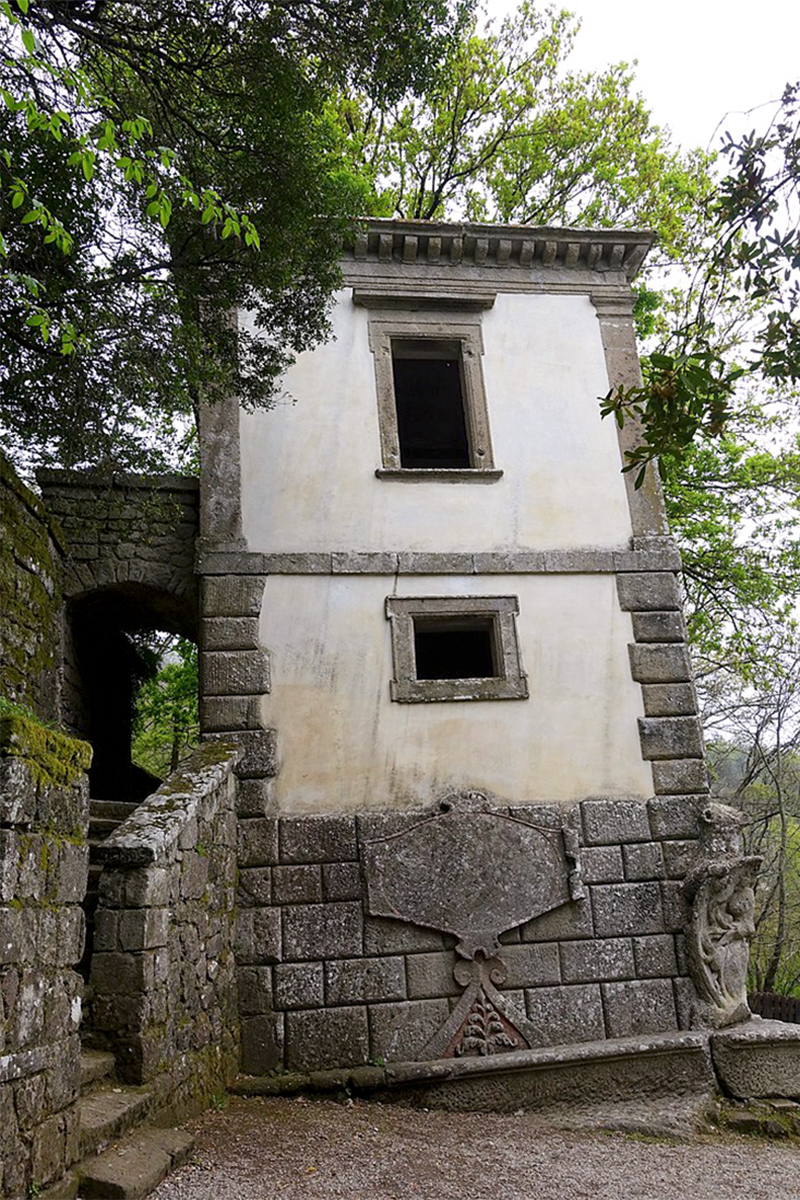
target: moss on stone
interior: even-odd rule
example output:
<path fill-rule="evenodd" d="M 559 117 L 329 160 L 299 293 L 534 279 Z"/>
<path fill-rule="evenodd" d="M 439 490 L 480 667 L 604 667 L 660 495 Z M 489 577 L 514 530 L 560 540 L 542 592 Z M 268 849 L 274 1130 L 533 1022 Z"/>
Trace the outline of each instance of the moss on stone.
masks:
<path fill-rule="evenodd" d="M 89 768 L 92 756 L 92 747 L 87 743 L 68 736 L 48 727 L 29 716 L 16 712 L 0 714 L 0 757 L 17 757 L 26 761 L 38 786 L 66 786 L 76 783 Z"/>

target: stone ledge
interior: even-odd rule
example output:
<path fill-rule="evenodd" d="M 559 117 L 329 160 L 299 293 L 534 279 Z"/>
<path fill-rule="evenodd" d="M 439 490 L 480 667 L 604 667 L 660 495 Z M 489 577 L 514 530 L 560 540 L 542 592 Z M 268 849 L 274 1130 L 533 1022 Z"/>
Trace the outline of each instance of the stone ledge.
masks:
<path fill-rule="evenodd" d="M 242 757 L 242 749 L 226 742 L 213 741 L 206 743 L 197 751 L 152 795 L 139 806 L 97 850 L 98 860 L 105 865 L 144 866 L 155 863 L 178 838 L 183 830 L 193 819 L 204 797 L 219 787 Z"/>
<path fill-rule="evenodd" d="M 237 1079 L 230 1090 L 241 1095 L 292 1095 L 300 1092 L 339 1091 L 456 1110 L 515 1111 L 519 1108 L 544 1108 L 550 1104 L 587 1102 L 593 1095 L 603 1100 L 632 1097 L 707 1094 L 715 1087 L 707 1031 L 669 1032 L 642 1037 L 623 1038 L 547 1047 L 483 1057 L 435 1060 L 428 1062 L 396 1062 L 382 1068 L 368 1066 Z"/>

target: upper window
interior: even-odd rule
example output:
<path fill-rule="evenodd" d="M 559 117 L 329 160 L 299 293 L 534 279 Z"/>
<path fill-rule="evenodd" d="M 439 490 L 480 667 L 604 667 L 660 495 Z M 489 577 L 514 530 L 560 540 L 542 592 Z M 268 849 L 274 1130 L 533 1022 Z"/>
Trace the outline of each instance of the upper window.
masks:
<path fill-rule="evenodd" d="M 515 597 L 389 597 L 386 601 L 386 613 L 391 623 L 394 670 L 391 692 L 393 700 L 406 703 L 434 701 L 524 699 L 528 696 L 527 680 L 521 666 L 515 621 L 518 605 Z"/>
<path fill-rule="evenodd" d="M 490 481 L 503 474 L 494 467 L 481 359 L 483 352 L 480 311 L 439 311 L 423 308 L 417 311 L 377 306 L 369 315 L 369 334 L 375 365 L 382 464 L 376 473 L 383 478 Z"/>

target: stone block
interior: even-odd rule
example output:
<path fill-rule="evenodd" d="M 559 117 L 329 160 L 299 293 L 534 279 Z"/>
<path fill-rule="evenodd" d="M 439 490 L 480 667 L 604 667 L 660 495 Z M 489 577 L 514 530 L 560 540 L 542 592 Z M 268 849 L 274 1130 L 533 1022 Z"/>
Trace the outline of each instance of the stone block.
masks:
<path fill-rule="evenodd" d="M 651 717 L 697 716 L 697 702 L 693 683 L 660 683 L 642 685 L 642 692 L 645 716 Z"/>
<path fill-rule="evenodd" d="M 260 576 L 245 576 L 223 575 L 205 577 L 202 582 L 202 610 L 203 618 L 228 616 L 245 617 L 258 617 L 261 608 L 265 579 Z"/>
<path fill-rule="evenodd" d="M 201 621 L 201 646 L 204 651 L 237 650 L 259 650 L 258 634 L 259 630 L 259 621 L 257 616 L 243 617 L 228 616 L 206 618 Z"/>
<path fill-rule="evenodd" d="M 698 1003 L 697 993 L 690 977 L 686 973 L 672 979 L 679 1030 L 691 1030 L 695 1023 L 695 1013 Z"/>
<path fill-rule="evenodd" d="M 375 1004 L 369 1006 L 370 1055 L 373 1060 L 398 1061 L 418 1061 L 427 1043 L 448 1019 L 450 1008 L 446 999 L 430 999 L 425 1000 L 414 1000 L 403 1003 Z"/>
<path fill-rule="evenodd" d="M 625 573 L 617 576 L 617 590 L 621 608 L 625 611 L 671 611 L 680 610 L 681 604 L 680 589 L 676 575 L 671 572 L 649 572 L 645 573 Z"/>
<path fill-rule="evenodd" d="M 200 724 L 204 732 L 228 731 L 234 733 L 250 729 L 259 729 L 262 725 L 260 696 L 238 695 L 234 696 L 212 696 L 201 698 L 200 705 Z"/>
<path fill-rule="evenodd" d="M 307 962 L 296 964 L 280 964 L 274 968 L 274 1005 L 277 1010 L 322 1008 L 325 1003 L 324 965 L 320 962 Z"/>
<path fill-rule="evenodd" d="M 119 950 L 119 922 L 120 912 L 117 910 L 98 908 L 95 914 L 94 927 L 94 952 L 109 952 Z"/>
<path fill-rule="evenodd" d="M 453 553 L 409 551 L 399 553 L 398 569 L 401 574 L 450 574 L 471 575 L 473 571 L 473 556 L 468 553 Z"/>
<path fill-rule="evenodd" d="M 233 650 L 229 651 L 208 651 L 200 655 L 200 665 L 203 694 L 207 696 L 250 696 L 266 694 L 270 691 L 270 670 L 268 654 L 262 650 Z"/>
<path fill-rule="evenodd" d="M 593 925 L 591 909 L 588 899 L 567 903 L 554 910 L 524 924 L 520 928 L 520 935 L 523 942 L 536 942 L 559 941 L 580 938 L 591 937 L 593 933 Z"/>
<path fill-rule="evenodd" d="M 330 903 L 283 907 L 282 911 L 284 959 L 299 960 L 326 958 L 359 957 L 363 950 L 363 922 L 361 905 L 357 902 L 336 902 Z"/>
<path fill-rule="evenodd" d="M 440 951 L 420 954 L 411 954 L 406 957 L 406 973 L 409 999 L 433 998 L 460 995 L 464 988 L 454 980 L 453 971 L 456 959 L 453 951 Z"/>
<path fill-rule="evenodd" d="M 206 740 L 234 741 L 243 748 L 244 754 L 236 768 L 236 774 L 239 779 L 273 777 L 279 773 L 279 760 L 277 738 L 277 732 L 273 729 L 251 729 L 237 731 L 234 739 L 229 733 L 211 732 L 204 735 Z"/>
<path fill-rule="evenodd" d="M 17 833 L 10 829 L 0 829 L 0 902 L 6 902 L 14 899 L 17 895 L 19 852 Z"/>
<path fill-rule="evenodd" d="M 630 939 L 625 938 L 609 939 L 597 939 L 569 942 L 561 946 L 561 963 L 562 977 L 565 984 L 587 983 L 621 979 L 631 979 L 635 977 L 634 957 Z"/>
<path fill-rule="evenodd" d="M 649 841 L 651 837 L 646 802 L 638 797 L 590 797 L 581 804 L 585 840 L 588 845 L 616 845 L 626 842 Z"/>
<path fill-rule="evenodd" d="M 422 928 L 403 921 L 378 917 L 364 917 L 364 953 L 368 955 L 402 954 L 441 950 L 445 947 L 443 935 L 433 930 Z"/>
<path fill-rule="evenodd" d="M 599 884 L 591 886 L 591 899 L 594 918 L 595 933 L 599 937 L 627 936 L 665 932 L 660 884 L 654 883 Z"/>
<path fill-rule="evenodd" d="M 180 883 L 180 889 L 181 897 L 185 900 L 198 900 L 204 895 L 208 881 L 209 867 L 209 858 L 207 853 L 199 853 L 191 851 L 185 851 L 181 862 Z"/>
<path fill-rule="evenodd" d="M 323 899 L 327 901 L 356 900 L 361 899 L 363 892 L 360 865 L 354 862 L 326 863 L 322 865 L 322 891 Z"/>
<path fill-rule="evenodd" d="M 123 910 L 119 915 L 119 941 L 122 951 L 140 951 L 167 945 L 170 922 L 170 911 L 165 908 L 149 908 L 136 910 Z"/>
<path fill-rule="evenodd" d="M 644 684 L 661 683 L 688 682 L 692 679 L 688 650 L 684 644 L 661 643 L 629 644 L 629 655 L 633 680 Z"/>
<path fill-rule="evenodd" d="M 370 1056 L 367 1012 L 364 1006 L 345 1007 L 286 1012 L 286 1065 L 289 1070 L 322 1070 L 330 1068 L 363 1065 Z"/>
<path fill-rule="evenodd" d="M 243 964 L 269 964 L 279 961 L 281 957 L 281 933 L 280 910 L 273 909 L 253 908 L 255 909 L 240 909 L 237 915 L 235 949 L 237 961 Z"/>
<path fill-rule="evenodd" d="M 256 867 L 239 869 L 238 880 L 237 901 L 240 906 L 246 908 L 270 906 L 272 899 L 272 885 L 271 880 L 272 868 L 268 867 Z"/>
<path fill-rule="evenodd" d="M 71 906 L 53 915 L 57 936 L 57 952 L 56 963 L 63 966 L 74 966 L 82 959 L 85 943 L 85 917 L 82 909 L 77 906 Z"/>
<path fill-rule="evenodd" d="M 134 996 L 152 989 L 154 985 L 153 958 L 150 953 L 119 953 L 95 953 L 92 958 L 90 981 L 93 993 L 120 996 Z"/>
<path fill-rule="evenodd" d="M 278 863 L 278 822 L 276 818 L 252 818 L 240 820 L 238 828 L 238 863 L 240 868 L 259 866 L 270 866 Z"/>
<path fill-rule="evenodd" d="M 525 993 L 527 1016 L 536 1033 L 533 1046 L 549 1046 L 599 1040 L 605 1036 L 605 1032 L 600 985 L 594 984 L 527 989 Z"/>
<path fill-rule="evenodd" d="M 626 881 L 635 881 L 657 880 L 663 878 L 665 874 L 665 868 L 661 843 L 656 842 L 637 843 L 623 846 L 623 853 Z"/>
<path fill-rule="evenodd" d="M 636 976 L 641 979 L 664 977 L 671 978 L 677 974 L 678 969 L 675 951 L 675 938 L 670 934 L 634 937 L 633 947 L 636 970 Z"/>
<path fill-rule="evenodd" d="M 654 797 L 648 803 L 648 809 L 653 839 L 696 839 L 699 833 L 699 813 L 707 802 L 707 796 L 676 795 Z"/>
<path fill-rule="evenodd" d="M 605 983 L 601 985 L 606 1023 L 607 1037 L 632 1037 L 678 1029 L 672 984 L 669 979 L 650 979 L 620 983 Z"/>
<path fill-rule="evenodd" d="M 354 861 L 358 859 L 358 850 L 355 817 L 338 814 L 322 814 L 302 817 L 285 817 L 280 820 L 280 862 L 288 864 L 301 863 Z"/>
<path fill-rule="evenodd" d="M 624 878 L 621 846 L 610 846 L 588 847 L 581 849 L 580 856 L 581 874 L 585 883 L 615 882 L 622 882 Z"/>
<path fill-rule="evenodd" d="M 684 879 L 698 855 L 698 842 L 693 839 L 666 841 L 662 842 L 666 877 L 670 879 Z"/>
<path fill-rule="evenodd" d="M 265 778 L 259 779 L 238 779 L 237 784 L 237 791 L 236 810 L 239 817 L 261 817 L 270 815 L 275 810 L 275 803 L 273 795 L 273 781 Z"/>
<path fill-rule="evenodd" d="M 274 1071 L 282 1065 L 283 1053 L 283 1022 L 280 1014 L 263 1014 L 242 1018 L 241 1023 L 241 1070 L 243 1074 L 264 1075 Z"/>
<path fill-rule="evenodd" d="M 238 968 L 237 975 L 238 1009 L 242 1016 L 248 1016 L 264 1014 L 272 1011 L 272 988 L 273 968 L 269 966 L 250 966 Z"/>
<path fill-rule="evenodd" d="M 273 899 L 274 904 L 313 904 L 322 901 L 322 889 L 321 870 L 318 864 L 291 865 L 276 866 L 272 869 Z"/>
<path fill-rule="evenodd" d="M 59 1114 L 51 1116 L 36 1127 L 31 1140 L 31 1167 L 32 1177 L 42 1185 L 46 1185 L 64 1172 L 65 1148 L 65 1131 L 63 1117 Z"/>
<path fill-rule="evenodd" d="M 398 555 L 393 552 L 334 552 L 331 556 L 331 569 L 333 574 L 371 574 L 396 575 L 398 567 Z"/>
<path fill-rule="evenodd" d="M 401 1000 L 406 998 L 406 983 L 403 957 L 398 956 L 380 958 L 368 958 L 330 961 L 325 964 L 325 1002 L 330 1006 L 379 1001 Z"/>
<path fill-rule="evenodd" d="M 676 881 L 669 881 L 661 884 L 664 919 L 664 931 L 678 933 L 683 932 L 689 918 L 689 907 L 684 896 L 681 883 Z"/>
<path fill-rule="evenodd" d="M 700 759 L 654 761 L 652 766 L 655 792 L 660 795 L 695 794 L 708 790 L 708 777 L 704 761 Z"/>
<path fill-rule="evenodd" d="M 32 766 L 25 760 L 17 756 L 0 758 L 0 825 L 28 824 L 33 821 L 36 811 L 36 801 L 37 791 L 36 778 Z"/>
<path fill-rule="evenodd" d="M 56 866 L 55 901 L 61 903 L 81 903 L 85 895 L 88 876 L 89 856 L 89 846 L 65 842 L 60 847 Z"/>
<path fill-rule="evenodd" d="M 169 886 L 169 872 L 165 867 L 149 867 L 116 873 L 124 877 L 125 889 L 125 905 L 132 908 L 139 907 L 158 907 L 168 904 L 170 899 Z M 114 873 L 106 869 L 101 878 Z"/>
<path fill-rule="evenodd" d="M 651 717 L 639 718 L 639 727 L 643 758 L 647 760 L 655 760 L 703 757 L 703 741 L 699 718 L 692 716 L 678 716 L 676 717 Z"/>
<path fill-rule="evenodd" d="M 504 990 L 558 983 L 561 978 L 557 943 L 536 944 L 529 943 L 516 946 L 503 946 L 500 957 L 506 968 L 506 977 L 502 984 Z"/>
<path fill-rule="evenodd" d="M 632 619 L 635 642 L 653 642 L 657 643 L 676 642 L 682 642 L 686 640 L 686 631 L 683 616 L 680 611 L 640 611 L 633 612 Z"/>

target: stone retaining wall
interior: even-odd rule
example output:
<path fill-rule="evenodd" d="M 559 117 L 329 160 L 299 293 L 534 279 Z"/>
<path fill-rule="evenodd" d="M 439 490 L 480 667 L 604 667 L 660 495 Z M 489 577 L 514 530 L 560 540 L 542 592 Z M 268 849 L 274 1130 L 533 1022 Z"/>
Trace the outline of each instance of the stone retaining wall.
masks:
<path fill-rule="evenodd" d="M 38 1189 L 61 1177 L 79 1156 L 78 1099 L 80 1076 L 81 979 L 73 969 L 82 954 L 84 934 L 83 900 L 88 872 L 88 785 L 85 773 L 92 753 L 87 745 L 47 730 L 24 717 L 0 717 L 0 1195 L 17 1198 L 38 1194 Z"/>
<path fill-rule="evenodd" d="M 455 936 L 368 912 L 363 863 L 366 842 L 419 825 L 426 813 L 240 818 L 237 956 L 244 1071 L 256 1075 L 279 1069 L 302 1071 L 425 1057 L 422 1050 L 447 1020 L 464 989 L 455 979 Z M 695 852 L 698 810 L 705 796 L 654 799 L 590 798 L 569 812 L 566 823 L 576 832 L 585 894 L 502 934 L 500 957 L 506 975 L 499 991 L 527 1021 L 525 1033 L 531 1046 L 544 1046 L 647 1034 L 689 1027 L 694 993 L 688 974 L 683 934 L 687 915 L 679 887 Z M 564 809 L 538 807 L 501 810 L 517 820 L 561 823 Z"/>
<path fill-rule="evenodd" d="M 149 1083 L 155 1092 L 155 1109 L 178 1119 L 207 1105 L 213 1095 L 221 1093 L 238 1068 L 238 1023 L 232 942 L 233 938 L 236 861 L 235 779 L 232 772 L 241 752 L 232 746 L 215 742 L 201 748 L 122 824 L 98 851 L 105 865 L 100 880 L 91 975 L 94 1030 L 115 1053 L 119 1075 L 126 1083 Z"/>
<path fill-rule="evenodd" d="M 0 453 L 0 695 L 24 703 L 48 720 L 59 719 L 62 630 L 62 612 L 60 578 L 63 550 L 61 533 L 48 516 L 40 500 L 23 484 L 4 457 Z"/>

